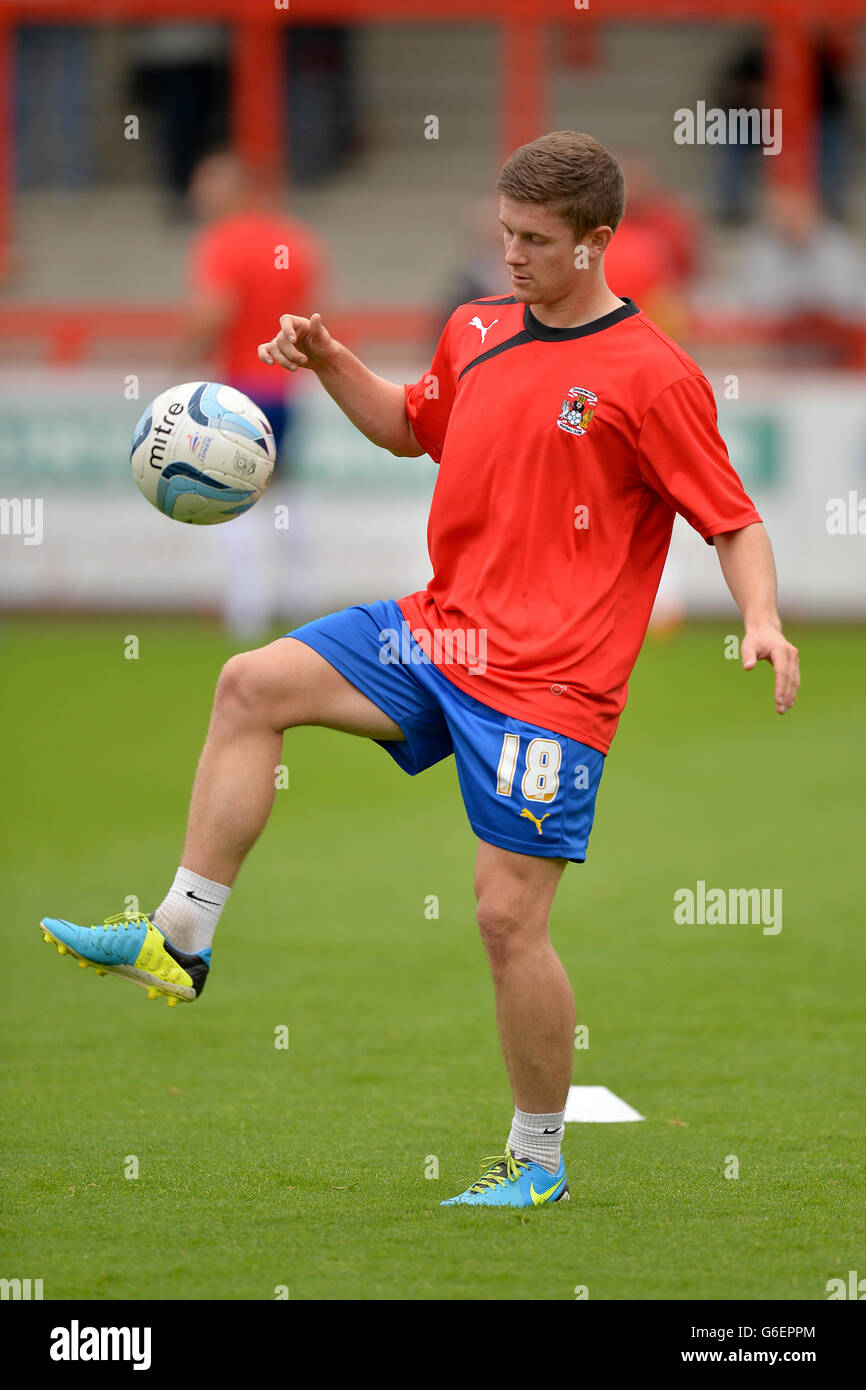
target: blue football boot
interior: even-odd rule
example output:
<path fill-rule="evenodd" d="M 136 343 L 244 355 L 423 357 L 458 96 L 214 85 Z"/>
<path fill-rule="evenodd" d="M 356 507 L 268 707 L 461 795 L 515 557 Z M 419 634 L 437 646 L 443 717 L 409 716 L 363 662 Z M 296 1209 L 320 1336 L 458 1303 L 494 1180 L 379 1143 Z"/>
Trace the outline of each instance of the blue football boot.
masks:
<path fill-rule="evenodd" d="M 462 1205 L 531 1208 L 571 1198 L 563 1159 L 555 1175 L 534 1161 L 515 1157 L 507 1146 L 504 1155 L 488 1157 L 482 1161 L 482 1176 L 465 1191 L 439 1204 L 443 1206 Z"/>
<path fill-rule="evenodd" d="M 194 1001 L 202 991 L 210 967 L 211 951 L 207 949 L 192 955 L 180 951 L 171 944 L 149 915 L 122 913 L 97 925 L 81 926 L 65 920 L 47 917 L 39 924 L 43 940 L 55 946 L 59 954 L 73 956 L 83 969 L 91 965 L 97 975 L 112 974 L 143 987 L 152 1000 L 164 994 L 169 1005 Z"/>

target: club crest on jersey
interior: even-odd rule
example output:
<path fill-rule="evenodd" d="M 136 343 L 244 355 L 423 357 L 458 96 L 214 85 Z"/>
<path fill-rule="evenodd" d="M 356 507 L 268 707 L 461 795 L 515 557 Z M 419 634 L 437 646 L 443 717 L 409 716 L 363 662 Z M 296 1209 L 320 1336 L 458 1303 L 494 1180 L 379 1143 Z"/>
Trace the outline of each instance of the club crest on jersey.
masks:
<path fill-rule="evenodd" d="M 597 396 L 586 388 L 572 387 L 562 403 L 559 416 L 556 423 L 560 429 L 579 436 L 585 433 L 594 416 L 597 403 Z"/>

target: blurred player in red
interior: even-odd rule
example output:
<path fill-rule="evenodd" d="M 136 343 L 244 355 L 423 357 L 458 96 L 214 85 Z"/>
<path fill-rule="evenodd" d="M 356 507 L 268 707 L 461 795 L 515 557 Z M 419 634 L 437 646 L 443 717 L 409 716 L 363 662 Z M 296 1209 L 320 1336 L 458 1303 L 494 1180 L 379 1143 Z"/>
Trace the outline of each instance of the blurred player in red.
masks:
<path fill-rule="evenodd" d="M 685 299 L 699 269 L 700 253 L 700 223 L 686 204 L 662 185 L 650 161 L 642 155 L 630 153 L 619 159 L 628 192 L 625 215 L 605 257 L 605 271 L 608 284 L 615 293 L 630 294 L 665 331 L 677 336 L 685 330 Z"/>
<path fill-rule="evenodd" d="M 278 485 L 291 475 L 291 430 L 295 419 L 294 381 L 279 380 L 257 359 L 256 346 L 269 332 L 279 305 L 296 301 L 311 307 L 320 304 L 324 293 L 324 252 L 318 237 L 302 223 L 286 215 L 279 206 L 279 181 L 271 169 L 244 162 L 229 152 L 207 156 L 195 169 L 189 190 L 195 211 L 205 224 L 195 237 L 190 252 L 189 284 L 190 302 L 180 352 L 186 363 L 211 358 L 216 379 L 243 391 L 266 412 L 274 431 L 278 460 L 270 495 L 272 503 L 285 496 Z M 236 635 L 249 636 L 262 633 L 274 615 L 265 568 L 269 559 L 265 526 L 275 535 L 273 506 L 265 506 L 221 529 L 227 556 L 223 601 L 225 622 Z M 280 563 L 284 603 L 292 614 L 302 608 L 310 558 L 299 553 L 302 536 L 296 496 L 290 506 L 291 560 Z"/>

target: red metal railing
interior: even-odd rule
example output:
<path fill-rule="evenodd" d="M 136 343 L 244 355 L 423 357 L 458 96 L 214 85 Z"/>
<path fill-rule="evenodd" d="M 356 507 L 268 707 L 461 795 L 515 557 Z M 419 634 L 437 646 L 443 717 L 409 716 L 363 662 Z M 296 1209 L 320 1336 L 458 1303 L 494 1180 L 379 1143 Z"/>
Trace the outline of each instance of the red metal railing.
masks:
<path fill-rule="evenodd" d="M 50 365 L 75 366 L 92 361 L 101 348 L 123 344 L 147 344 L 151 351 L 163 344 L 168 352 L 180 331 L 183 311 L 173 305 L 160 306 L 131 304 L 46 306 L 23 303 L 0 305 L 0 354 L 7 362 L 15 359 L 15 346 L 20 345 L 22 361 L 32 361 L 34 356 Z M 866 323 L 844 323 L 819 314 L 795 320 L 737 314 L 687 314 L 678 335 L 691 345 L 747 344 L 752 347 L 787 348 L 799 342 L 818 348 L 839 367 L 866 368 Z M 360 308 L 328 315 L 328 328 L 342 341 L 359 351 L 373 344 L 407 348 L 424 357 L 441 328 L 441 315 L 424 308 Z"/>
<path fill-rule="evenodd" d="M 52 365 L 78 365 L 86 362 L 98 347 L 118 343 L 164 343 L 169 353 L 178 336 L 183 320 L 183 310 L 174 305 L 151 305 L 112 303 L 108 305 L 47 305 L 22 303 L 0 304 L 0 342 L 6 362 L 14 359 L 14 344 L 22 344 L 21 358 L 31 357 L 34 343 L 39 357 Z M 426 350 L 442 325 L 430 310 L 409 308 L 387 309 L 378 308 L 342 311 L 328 316 L 328 328 L 342 341 L 352 346 L 379 343 L 401 346 L 423 344 Z"/>
<path fill-rule="evenodd" d="M 11 29 L 22 23 L 134 23 L 193 19 L 228 22 L 235 30 L 230 97 L 232 138 L 243 154 L 285 162 L 285 126 L 273 113 L 282 108 L 284 47 L 271 41 L 274 26 L 302 23 L 451 22 L 490 21 L 500 26 L 500 144 L 503 155 L 548 128 L 548 66 L 550 50 L 545 25 L 571 23 L 577 36 L 582 22 L 596 34 L 599 24 L 625 22 L 717 22 L 755 20 L 765 24 L 770 55 L 768 105 L 784 110 L 785 134 L 782 153 L 766 162 L 770 181 L 808 186 L 814 179 L 815 84 L 812 33 L 832 25 L 850 34 L 866 16 L 866 0 L 766 0 L 757 11 L 752 0 L 605 0 L 591 11 L 579 9 L 573 0 L 286 0 L 211 0 L 0 0 L 0 275 L 4 269 L 11 218 Z M 166 332 L 166 312 L 137 307 L 43 310 L 21 304 L 3 309 L 0 332 L 6 338 L 14 331 L 44 337 L 52 361 L 76 361 L 99 335 L 120 334 L 122 324 L 137 323 L 145 335 L 152 316 Z M 412 334 L 419 310 L 362 316 L 367 326 L 388 324 L 392 341 Z"/>

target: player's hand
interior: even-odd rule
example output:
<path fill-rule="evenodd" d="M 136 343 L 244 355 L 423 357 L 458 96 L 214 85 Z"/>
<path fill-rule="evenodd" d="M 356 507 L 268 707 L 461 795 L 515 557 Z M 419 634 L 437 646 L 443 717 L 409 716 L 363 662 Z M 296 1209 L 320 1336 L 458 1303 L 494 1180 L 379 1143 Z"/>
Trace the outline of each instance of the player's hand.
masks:
<path fill-rule="evenodd" d="M 285 314 L 280 317 L 280 332 L 269 342 L 258 345 L 258 356 L 262 363 L 279 365 L 292 372 L 303 366 L 316 372 L 330 361 L 334 349 L 335 341 L 323 324 L 320 314 L 315 313 L 308 319 L 301 316 Z"/>
<path fill-rule="evenodd" d="M 747 630 L 741 645 L 741 659 L 743 670 L 752 670 L 761 659 L 771 662 L 775 672 L 775 689 L 774 694 L 777 711 L 782 715 L 793 705 L 800 684 L 799 661 L 799 650 L 788 642 L 777 627 L 769 623 Z"/>

